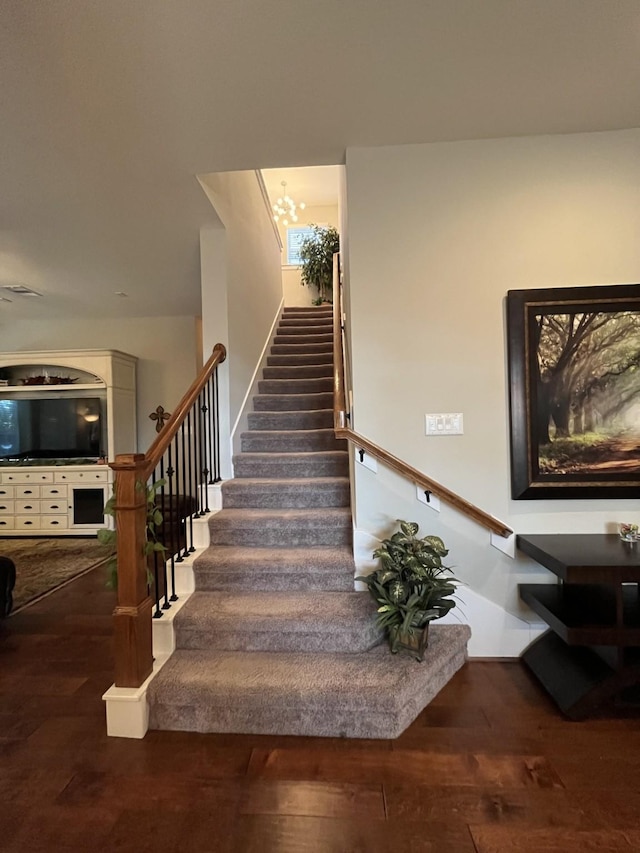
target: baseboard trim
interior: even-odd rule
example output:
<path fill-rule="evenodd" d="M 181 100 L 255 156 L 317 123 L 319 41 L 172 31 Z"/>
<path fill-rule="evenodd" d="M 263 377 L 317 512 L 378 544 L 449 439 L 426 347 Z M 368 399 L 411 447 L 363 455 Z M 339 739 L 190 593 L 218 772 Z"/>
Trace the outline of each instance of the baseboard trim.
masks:
<path fill-rule="evenodd" d="M 252 398 L 257 392 L 257 384 L 261 377 L 263 368 L 265 367 L 270 348 L 274 338 L 276 329 L 284 308 L 284 297 L 280 302 L 259 358 L 252 376 L 237 417 L 230 433 L 231 457 L 237 452 L 233 447 L 240 442 L 236 438 L 238 432 L 245 429 L 248 422 L 248 407 Z"/>

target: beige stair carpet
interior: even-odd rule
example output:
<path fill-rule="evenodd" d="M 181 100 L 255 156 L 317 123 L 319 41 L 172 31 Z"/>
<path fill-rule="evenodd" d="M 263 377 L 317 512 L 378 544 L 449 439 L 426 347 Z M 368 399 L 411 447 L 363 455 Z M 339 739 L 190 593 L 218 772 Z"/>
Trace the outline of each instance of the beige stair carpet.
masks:
<path fill-rule="evenodd" d="M 425 663 L 392 657 L 375 622 L 375 606 L 368 592 L 355 592 L 347 446 L 335 438 L 332 427 L 333 344 L 331 308 L 284 310 L 241 442 L 241 452 L 234 459 L 235 478 L 223 484 L 223 509 L 210 519 L 210 548 L 195 561 L 196 591 L 175 618 L 177 650 L 150 685 L 150 727 L 193 731 L 387 738 L 399 735 L 464 662 L 469 631 L 466 626 L 435 627 Z"/>

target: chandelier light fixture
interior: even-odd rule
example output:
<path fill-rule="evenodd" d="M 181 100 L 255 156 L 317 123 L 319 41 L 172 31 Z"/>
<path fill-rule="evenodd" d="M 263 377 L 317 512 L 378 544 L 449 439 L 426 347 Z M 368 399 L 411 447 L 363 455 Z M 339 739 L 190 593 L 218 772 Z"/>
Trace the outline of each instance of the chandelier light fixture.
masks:
<path fill-rule="evenodd" d="M 298 210 L 304 210 L 306 205 L 303 201 L 297 205 L 293 200 L 286 192 L 287 181 L 282 181 L 281 184 L 283 188 L 282 194 L 273 205 L 274 219 L 277 223 L 281 221 L 284 226 L 288 225 L 292 222 L 298 222 Z"/>

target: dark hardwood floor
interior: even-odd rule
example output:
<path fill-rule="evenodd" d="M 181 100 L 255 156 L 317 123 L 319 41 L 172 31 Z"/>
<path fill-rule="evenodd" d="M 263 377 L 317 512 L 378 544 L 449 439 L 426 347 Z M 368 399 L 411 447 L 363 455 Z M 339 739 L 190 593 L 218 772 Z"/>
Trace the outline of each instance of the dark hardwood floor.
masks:
<path fill-rule="evenodd" d="M 97 570 L 0 624 L 0 851 L 189 851 L 248 853 L 376 853 L 381 850 L 414 853 L 554 853 L 640 851 L 640 720 L 623 716 L 576 723 L 565 721 L 525 669 L 516 663 L 469 663 L 399 740 L 378 742 L 152 732 L 142 741 L 107 738 L 101 694 L 111 683 L 111 616 L 114 595 L 105 589 L 102 570 Z"/>

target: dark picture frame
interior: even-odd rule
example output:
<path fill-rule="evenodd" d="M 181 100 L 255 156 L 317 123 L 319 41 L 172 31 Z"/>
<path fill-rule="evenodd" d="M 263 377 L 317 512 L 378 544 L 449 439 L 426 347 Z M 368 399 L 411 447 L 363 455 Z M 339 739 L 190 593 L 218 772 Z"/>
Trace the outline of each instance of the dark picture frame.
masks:
<path fill-rule="evenodd" d="M 511 482 L 513 499 L 640 498 L 640 284 L 508 291 L 507 298 L 507 320 L 510 420 Z"/>

